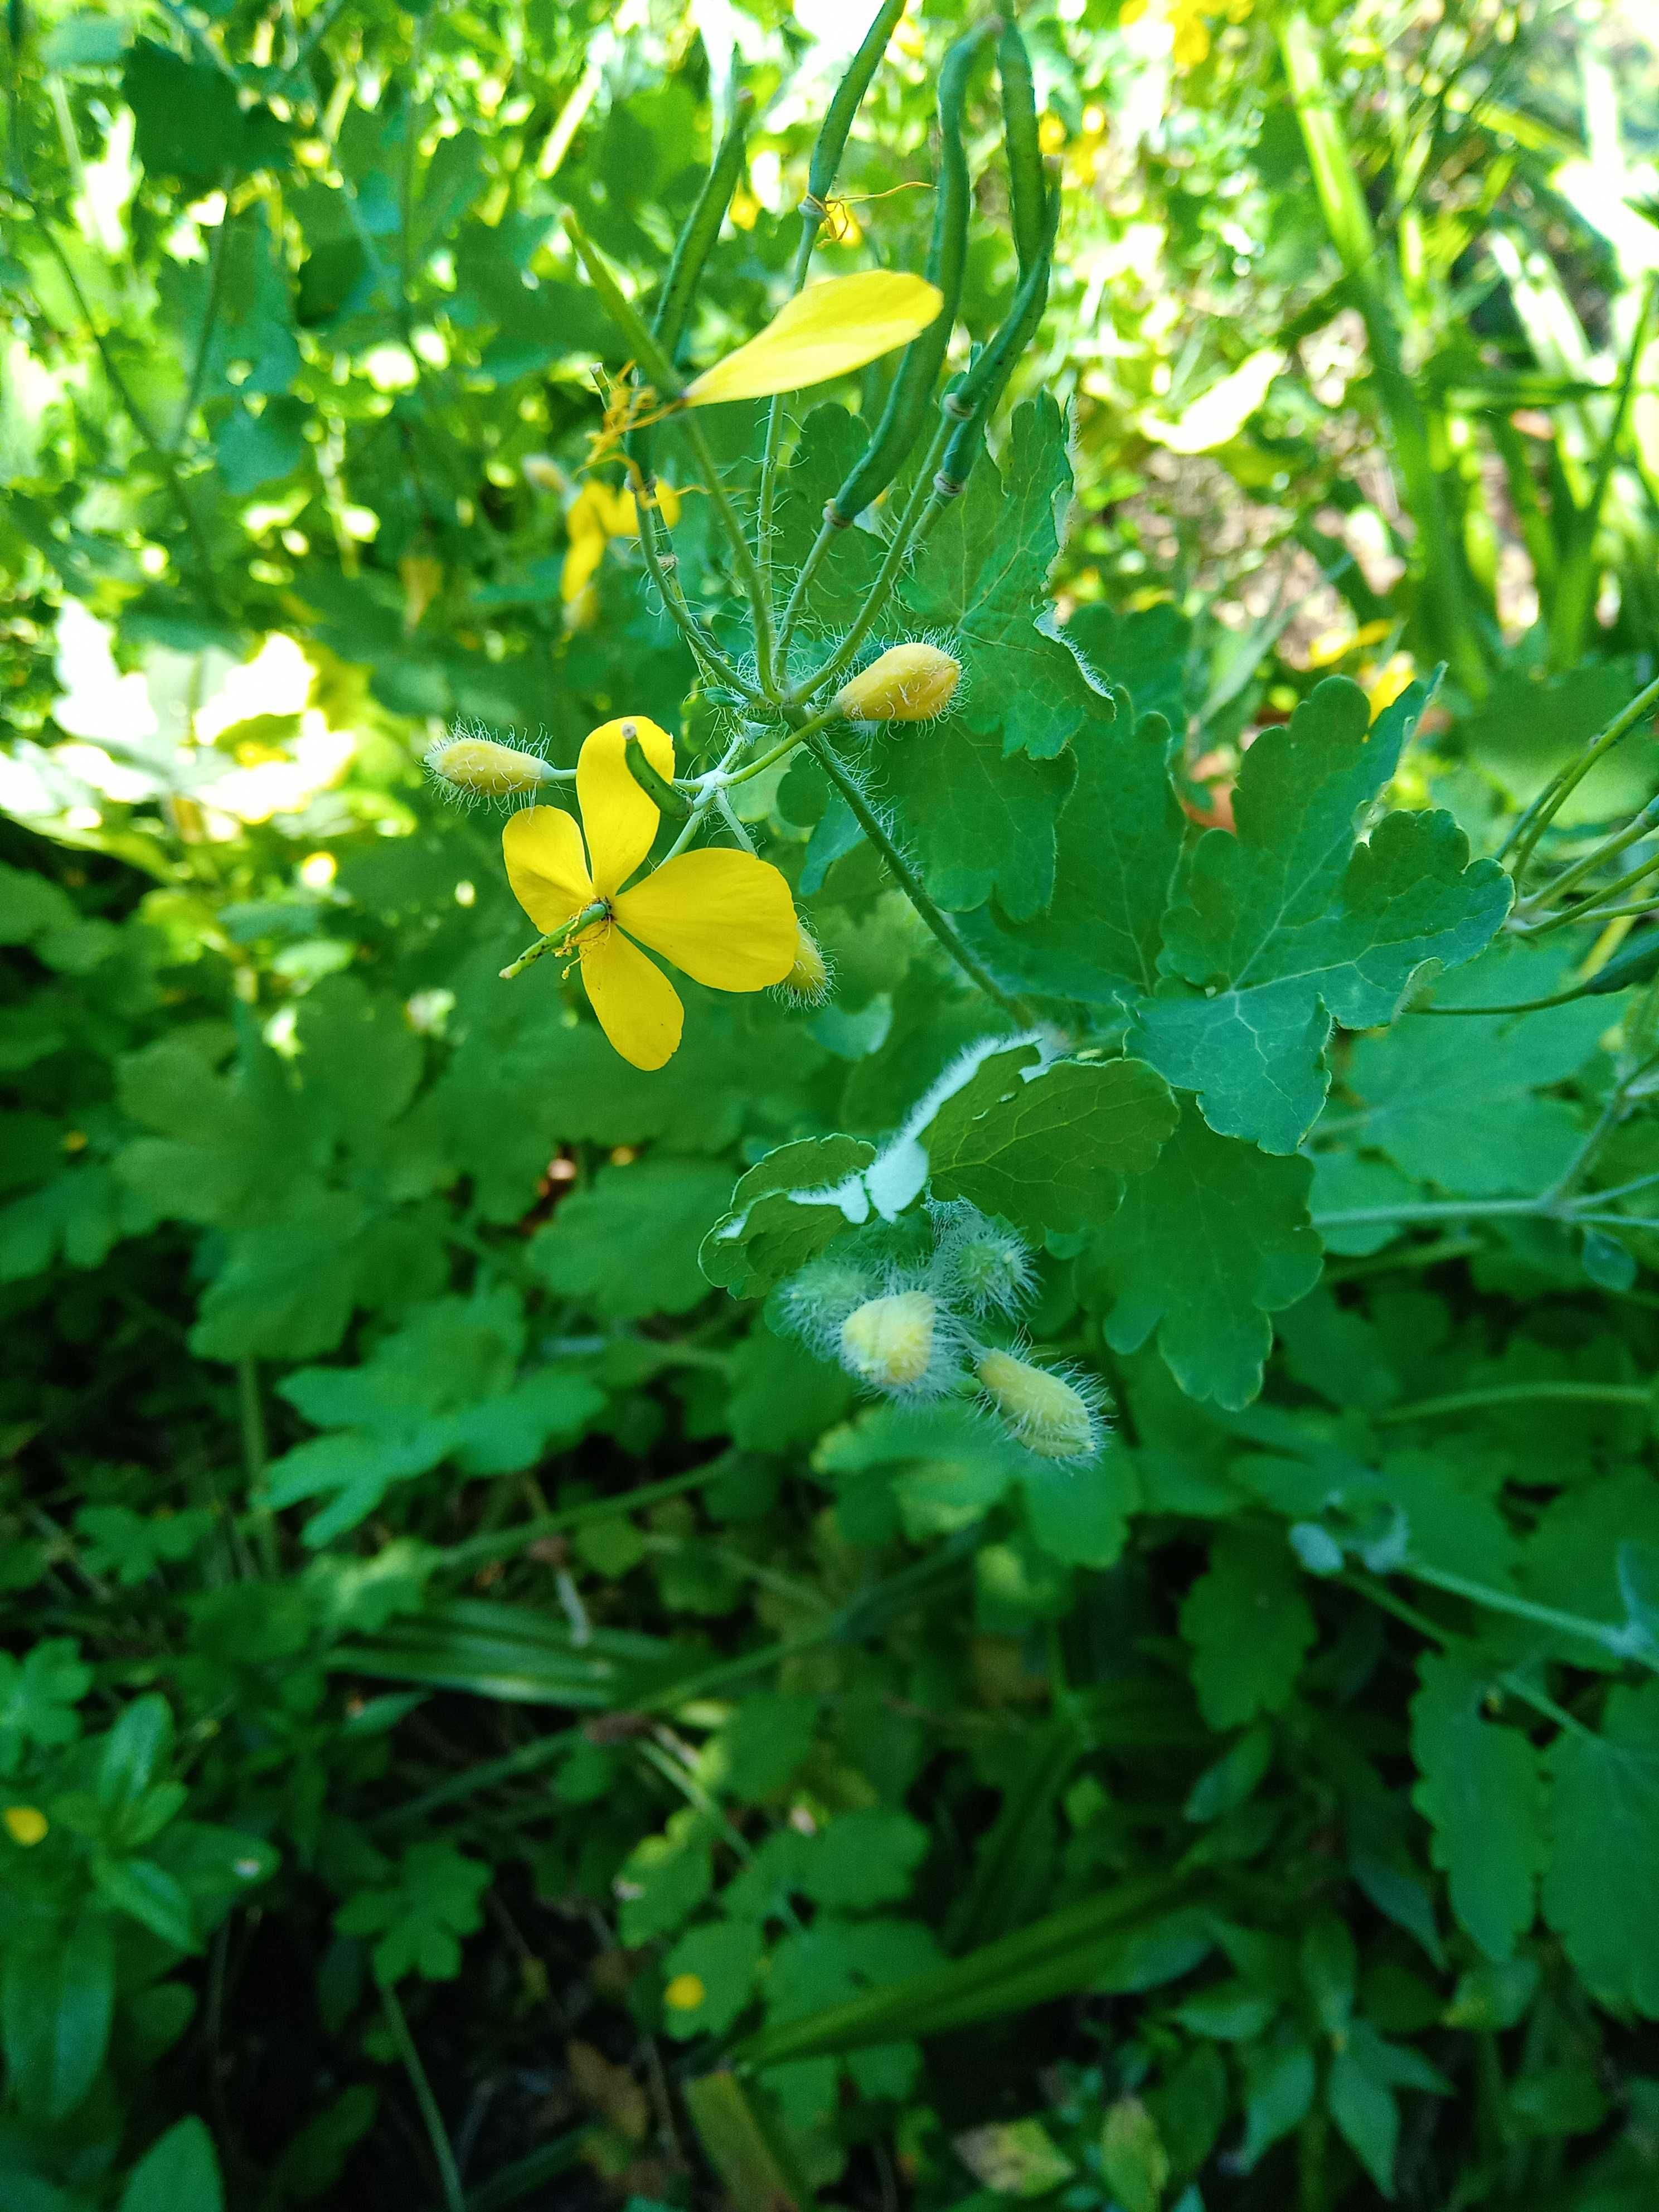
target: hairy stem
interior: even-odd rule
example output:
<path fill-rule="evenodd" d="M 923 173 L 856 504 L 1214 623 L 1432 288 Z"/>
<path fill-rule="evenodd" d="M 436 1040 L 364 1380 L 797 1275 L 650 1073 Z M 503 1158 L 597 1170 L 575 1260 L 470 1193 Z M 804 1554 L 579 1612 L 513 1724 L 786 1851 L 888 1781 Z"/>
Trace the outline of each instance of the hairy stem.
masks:
<path fill-rule="evenodd" d="M 933 901 L 919 875 L 890 838 L 860 787 L 819 733 L 803 734 L 806 744 L 884 860 L 890 873 L 939 943 L 974 985 L 1023 1030 L 1032 1026 L 1034 1018 L 1029 1007 L 1004 990 L 968 945 L 954 923 Z"/>

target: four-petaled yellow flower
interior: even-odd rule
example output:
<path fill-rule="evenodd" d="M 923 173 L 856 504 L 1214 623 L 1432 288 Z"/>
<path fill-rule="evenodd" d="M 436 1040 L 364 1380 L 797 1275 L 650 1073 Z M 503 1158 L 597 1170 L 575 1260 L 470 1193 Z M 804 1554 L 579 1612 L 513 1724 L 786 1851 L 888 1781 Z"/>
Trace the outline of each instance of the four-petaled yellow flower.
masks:
<path fill-rule="evenodd" d="M 556 936 L 595 905 L 604 908 L 573 936 L 587 994 L 606 1036 L 622 1056 L 644 1070 L 660 1068 L 679 1046 L 684 1013 L 678 993 L 638 945 L 648 945 L 700 983 L 729 992 L 755 992 L 784 981 L 795 963 L 800 933 L 788 885 L 778 869 L 748 853 L 706 847 L 672 858 L 630 888 L 624 888 L 647 856 L 659 823 L 659 810 L 628 770 L 624 751 L 629 736 L 636 737 L 648 763 L 666 781 L 674 776 L 674 741 L 659 726 L 642 717 L 608 721 L 588 735 L 580 756 L 576 781 L 582 823 L 557 807 L 535 806 L 515 813 L 504 826 L 503 848 L 509 885 L 543 935 Z"/>

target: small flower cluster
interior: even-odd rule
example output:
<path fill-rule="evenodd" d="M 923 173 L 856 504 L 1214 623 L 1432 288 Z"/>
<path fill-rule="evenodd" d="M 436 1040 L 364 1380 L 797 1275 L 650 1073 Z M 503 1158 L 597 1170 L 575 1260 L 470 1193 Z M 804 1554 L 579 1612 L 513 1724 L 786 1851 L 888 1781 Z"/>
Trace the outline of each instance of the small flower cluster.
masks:
<path fill-rule="evenodd" d="M 1097 1456 L 1104 1436 L 1103 1395 L 1091 1377 L 1039 1366 L 1016 1348 L 988 1340 L 1013 1321 L 1035 1287 L 1031 1255 L 1012 1230 L 964 1201 L 928 1205 L 931 1250 L 915 1259 L 894 1258 L 878 1233 L 808 1265 L 782 1288 L 779 1299 L 786 1324 L 819 1357 L 835 1360 L 866 1387 L 899 1401 L 921 1402 L 950 1395 L 975 1395 L 1018 1443 L 1042 1457 L 1081 1464 Z"/>

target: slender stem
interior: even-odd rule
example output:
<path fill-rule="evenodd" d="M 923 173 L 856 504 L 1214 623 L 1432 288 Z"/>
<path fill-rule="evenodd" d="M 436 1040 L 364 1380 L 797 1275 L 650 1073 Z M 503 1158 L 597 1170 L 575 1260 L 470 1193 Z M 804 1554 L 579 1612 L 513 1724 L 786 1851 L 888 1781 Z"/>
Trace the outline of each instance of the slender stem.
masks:
<path fill-rule="evenodd" d="M 1659 1673 L 1659 1651 L 1649 1651 L 1628 1627 L 1596 1621 L 1536 1603 L 1445 1571 L 1413 1561 L 1402 1570 L 1412 1577 L 1492 1610 L 1593 1641 L 1623 1659 L 1633 1660 Z"/>
<path fill-rule="evenodd" d="M 819 732 L 805 736 L 804 739 L 917 913 L 949 956 L 981 992 L 993 1001 L 1021 1029 L 1031 1028 L 1034 1018 L 1029 1007 L 1001 988 L 927 890 L 921 878 L 889 836 L 854 778 L 845 769 Z"/>
<path fill-rule="evenodd" d="M 597 1522 L 609 1521 L 701 1487 L 729 1470 L 730 1458 L 725 1454 L 689 1472 L 623 1492 L 588 1500 L 552 1514 L 540 1516 L 505 1530 L 491 1531 L 447 1549 L 441 1560 L 443 1570 L 465 1576 L 486 1565 L 523 1550 L 532 1544 Z"/>
<path fill-rule="evenodd" d="M 728 688 L 759 704 L 759 696 L 720 647 L 704 623 L 692 611 L 678 584 L 672 545 L 666 554 L 657 535 L 659 527 L 666 533 L 654 496 L 654 483 L 649 483 L 643 496 L 636 495 L 635 506 L 640 525 L 640 542 L 648 571 L 672 620 L 681 631 L 694 654 Z"/>
<path fill-rule="evenodd" d="M 564 217 L 564 227 L 574 252 L 615 324 L 628 342 L 636 363 L 644 370 L 659 397 L 666 402 L 679 398 L 684 386 L 674 366 L 626 295 L 596 247 L 589 241 L 574 214 L 567 210 Z"/>
<path fill-rule="evenodd" d="M 831 658 L 795 689 L 791 696 L 803 698 L 832 681 L 850 666 L 884 611 L 903 568 L 926 541 L 950 500 L 938 491 L 935 471 L 950 431 L 950 423 L 943 419 L 869 594 L 852 627 Z"/>
<path fill-rule="evenodd" d="M 760 690 L 767 700 L 776 700 L 777 688 L 773 673 L 773 612 L 754 553 L 700 423 L 689 411 L 679 418 L 731 549 L 752 611 Z"/>
<path fill-rule="evenodd" d="M 833 522 L 826 516 L 796 578 L 783 613 L 778 639 L 776 663 L 780 682 L 787 680 L 787 657 L 811 586 L 830 544 L 848 526 Z M 798 685 L 788 693 L 792 699 L 802 690 Z"/>
<path fill-rule="evenodd" d="M 809 735 L 844 720 L 838 709 L 831 708 L 815 717 L 790 737 L 759 757 L 728 775 L 714 771 L 720 789 L 728 789 L 758 775 L 797 749 Z"/>
<path fill-rule="evenodd" d="M 1421 1270 L 1472 1255 L 1486 1249 L 1479 1238 L 1465 1235 L 1448 1235 L 1426 1243 L 1328 1264 L 1324 1281 L 1334 1285 L 1401 1270 Z"/>
<path fill-rule="evenodd" d="M 1524 915 L 1517 917 L 1526 935 L 1534 938 L 1562 927 L 1607 917 L 1599 902 L 1620 896 L 1659 870 L 1659 854 L 1607 884 L 1596 888 L 1582 906 L 1562 909 L 1534 924 L 1527 924 Z M 1644 818 L 1610 843 L 1607 852 L 1595 854 L 1583 866 L 1569 870 L 1535 900 L 1527 902 L 1533 910 L 1580 878 L 1588 868 L 1647 833 L 1659 823 L 1659 801 L 1644 811 Z"/>
<path fill-rule="evenodd" d="M 161 471 L 200 564 L 200 584 L 211 608 L 224 619 L 228 612 L 219 592 L 212 554 L 193 502 L 190 499 L 172 454 L 165 448 L 135 398 L 96 323 L 70 261 L 41 210 L 30 207 L 41 235 L 65 280 L 79 313 L 86 325 L 108 380 L 140 439 Z"/>
<path fill-rule="evenodd" d="M 250 1512 L 262 1567 L 268 1577 L 276 1573 L 278 1566 L 275 1518 L 266 1494 L 265 1477 L 269 1455 L 258 1361 L 246 1356 L 237 1362 L 238 1413 Z"/>
<path fill-rule="evenodd" d="M 210 352 L 222 304 L 225 271 L 228 258 L 228 243 L 232 223 L 228 197 L 234 173 L 227 170 L 221 181 L 226 205 L 210 251 L 209 289 L 189 385 L 172 441 L 172 449 L 175 453 L 184 446 L 191 422 L 198 404 L 205 379 Z"/>
<path fill-rule="evenodd" d="M 741 733 L 728 748 L 719 767 L 701 787 L 694 802 L 689 817 L 664 858 L 662 865 L 675 858 L 689 846 L 714 802 L 720 788 L 720 779 L 738 757 L 750 740 Z"/>
<path fill-rule="evenodd" d="M 1653 680 L 1629 703 L 1570 765 L 1562 770 L 1520 817 L 1499 852 L 1504 858 L 1513 846 L 1516 851 L 1511 872 L 1519 882 L 1540 838 L 1565 801 L 1598 761 L 1628 733 L 1649 708 L 1659 703 L 1659 678 Z"/>
<path fill-rule="evenodd" d="M 1367 1576 L 1352 1571 L 1340 1575 L 1340 1581 L 1443 1650 L 1455 1640 L 1453 1632 L 1394 1594 L 1386 1585 Z M 1583 1723 L 1528 1681 L 1516 1671 L 1511 1670 L 1498 1677 L 1500 1686 L 1564 1730 L 1587 1737 L 1593 1734 Z"/>
<path fill-rule="evenodd" d="M 449 2137 L 401 2004 L 389 1982 L 380 1983 L 380 1992 L 389 2027 L 414 2093 L 437 2165 L 447 2212 L 465 2212 L 465 2197 Z"/>
<path fill-rule="evenodd" d="M 1653 1406 L 1653 1393 L 1646 1386 L 1542 1380 L 1531 1382 L 1488 1387 L 1422 1400 L 1407 1405 L 1390 1407 L 1371 1415 L 1377 1425 L 1393 1425 L 1522 1404 L 1547 1402 L 1601 1404 L 1648 1409 Z"/>
<path fill-rule="evenodd" d="M 774 520 L 784 410 L 784 394 L 774 394 L 769 403 L 758 492 L 757 532 L 757 560 L 769 605 L 774 598 Z M 803 215 L 803 232 L 792 274 L 791 297 L 798 295 L 805 284 L 821 219 Z M 781 687 L 784 680 L 781 642 L 770 673 L 774 685 Z"/>

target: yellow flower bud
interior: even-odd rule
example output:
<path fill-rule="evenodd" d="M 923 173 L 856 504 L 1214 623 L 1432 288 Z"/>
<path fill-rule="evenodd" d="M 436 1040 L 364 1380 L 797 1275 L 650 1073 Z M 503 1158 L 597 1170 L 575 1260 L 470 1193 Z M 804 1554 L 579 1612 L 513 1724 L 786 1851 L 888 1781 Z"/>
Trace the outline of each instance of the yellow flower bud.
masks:
<path fill-rule="evenodd" d="M 910 1291 L 865 1302 L 846 1318 L 840 1331 L 842 1363 L 859 1378 L 884 1389 L 898 1389 L 919 1383 L 927 1375 L 933 1356 L 937 1302 L 926 1292 Z"/>
<path fill-rule="evenodd" d="M 918 722 L 933 719 L 945 711 L 956 691 L 961 674 L 960 664 L 941 648 L 924 641 L 915 641 L 890 648 L 841 689 L 834 704 L 849 720 Z"/>
<path fill-rule="evenodd" d="M 1005 1421 L 1026 1448 L 1043 1457 L 1059 1460 L 1083 1458 L 1092 1455 L 1099 1444 L 1099 1425 L 1094 1410 L 1081 1391 L 1061 1377 L 996 1349 L 982 1352 L 975 1365 L 978 1378 Z"/>
<path fill-rule="evenodd" d="M 434 775 L 459 791 L 474 795 L 502 798 L 530 793 L 552 780 L 549 765 L 538 756 L 487 739 L 460 737 L 440 747 L 428 757 L 428 765 Z"/>
<path fill-rule="evenodd" d="M 50 1825 L 45 1814 L 36 1807 L 26 1805 L 13 1805 L 6 1808 L 0 1817 L 11 1838 L 20 1847 L 31 1848 L 41 1842 L 48 1832 Z"/>
<path fill-rule="evenodd" d="M 829 994 L 830 980 L 829 965 L 823 952 L 805 925 L 799 924 L 794 964 L 780 988 L 793 999 L 808 1005 L 820 1004 Z"/>
<path fill-rule="evenodd" d="M 668 1983 L 664 1991 L 664 2002 L 670 2009 L 686 2011 L 695 2010 L 703 2003 L 707 1996 L 707 1988 L 702 1978 L 694 1973 L 685 1972 L 675 1976 Z"/>

